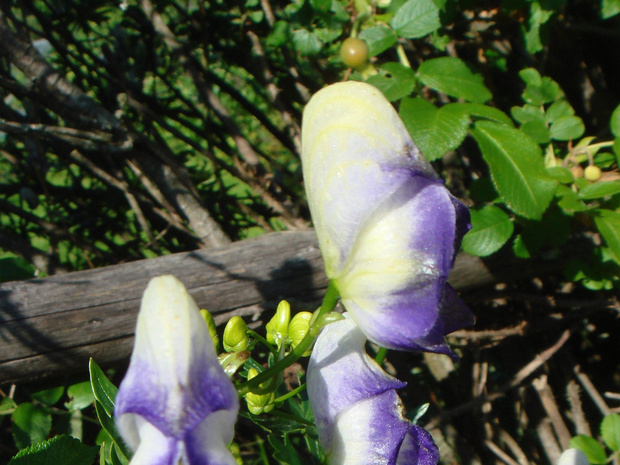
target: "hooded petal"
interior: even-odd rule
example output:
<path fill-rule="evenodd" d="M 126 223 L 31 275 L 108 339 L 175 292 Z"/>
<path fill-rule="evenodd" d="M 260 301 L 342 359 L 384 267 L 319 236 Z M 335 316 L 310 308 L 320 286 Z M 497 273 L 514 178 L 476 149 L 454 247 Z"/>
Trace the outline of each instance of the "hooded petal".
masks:
<path fill-rule="evenodd" d="M 347 315 L 347 319 L 327 325 L 317 340 L 308 367 L 307 390 L 316 421 L 320 443 L 327 453 L 329 465 L 431 465 L 437 463 L 438 453 L 430 435 L 404 418 L 402 404 L 395 390 L 406 385 L 385 373 L 376 362 L 367 355 L 364 349 L 366 338 L 356 324 Z"/>
<path fill-rule="evenodd" d="M 236 390 L 232 383 L 219 365 L 208 329 L 195 303 L 181 282 L 172 276 L 161 276 L 151 280 L 144 294 L 138 319 L 135 344 L 128 370 L 117 393 L 115 414 L 119 431 L 129 446 L 135 451 L 136 463 L 148 463 L 177 465 L 178 460 L 187 465 L 197 465 L 217 463 L 234 465 L 236 462 L 225 446 L 233 437 L 233 428 L 239 405 Z M 209 427 L 213 418 L 227 419 L 216 428 Z M 206 449 L 211 443 L 219 446 L 213 451 Z M 217 462 L 206 458 L 214 455 L 218 457 Z"/>
<path fill-rule="evenodd" d="M 406 350 L 427 350 L 449 353 L 443 338 L 447 332 L 460 328 L 457 324 L 473 320 L 463 303 L 450 310 L 443 311 L 446 304 L 458 300 L 444 298 L 446 281 L 463 236 L 470 226 L 468 209 L 450 194 L 413 142 L 395 110 L 377 89 L 365 83 L 347 82 L 330 86 L 317 93 L 305 108 L 302 135 L 302 160 L 309 203 L 324 259 L 327 277 L 334 281 L 342 297 L 342 302 L 369 339 L 385 347 Z M 450 321 L 442 320 L 446 314 Z"/>

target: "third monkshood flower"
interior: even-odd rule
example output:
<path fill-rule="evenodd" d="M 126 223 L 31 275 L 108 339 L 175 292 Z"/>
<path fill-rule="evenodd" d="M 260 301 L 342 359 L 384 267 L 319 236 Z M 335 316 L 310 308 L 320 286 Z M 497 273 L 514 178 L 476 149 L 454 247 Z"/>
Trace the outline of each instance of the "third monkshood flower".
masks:
<path fill-rule="evenodd" d="M 127 444 L 134 452 L 130 465 L 236 465 L 236 461 L 226 447 L 232 439 L 239 405 L 236 389 L 219 364 L 209 331 L 195 303 L 179 280 L 170 275 L 152 278 L 144 294 L 138 318 L 135 343 L 128 371 L 120 386 L 116 399 L 115 415 L 118 430 Z"/>
<path fill-rule="evenodd" d="M 412 140 L 398 114 L 378 89 L 366 83 L 346 82 L 329 86 L 315 94 L 304 110 L 302 133 L 302 159 L 304 180 L 311 212 L 325 264 L 326 275 L 336 286 L 345 307 L 369 339 L 384 347 L 403 350 L 425 350 L 449 354 L 443 335 L 472 323 L 472 315 L 446 281 L 463 235 L 470 227 L 468 209 L 450 194 Z"/>
<path fill-rule="evenodd" d="M 440 454 L 429 433 L 404 418 L 402 404 L 395 390 L 404 387 L 404 383 L 386 374 L 376 362 L 367 355 L 364 348 L 366 337 L 350 318 L 326 325 L 317 340 L 308 365 L 307 386 L 309 398 L 315 418 L 319 440 L 326 454 L 328 465 L 436 465 Z"/>

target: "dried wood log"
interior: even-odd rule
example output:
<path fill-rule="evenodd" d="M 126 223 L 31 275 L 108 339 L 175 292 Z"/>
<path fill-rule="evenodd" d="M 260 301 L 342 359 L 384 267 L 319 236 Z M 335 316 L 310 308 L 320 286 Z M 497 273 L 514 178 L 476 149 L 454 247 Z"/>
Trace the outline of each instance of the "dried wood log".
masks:
<path fill-rule="evenodd" d="M 314 231 L 309 229 L 288 232 L 272 233 L 219 248 L 199 250 L 84 271 L 63 274 L 46 278 L 0 284 L 0 384 L 12 382 L 30 382 L 46 377 L 85 371 L 89 357 L 93 356 L 99 364 L 108 366 L 125 362 L 131 351 L 135 322 L 141 296 L 150 278 L 162 274 L 174 274 L 184 283 L 201 308 L 208 308 L 220 325 L 233 315 L 241 315 L 250 323 L 258 325 L 264 311 L 269 316 L 281 299 L 285 298 L 293 303 L 296 309 L 314 310 L 319 303 L 327 283 Z M 499 273 L 478 258 L 460 253 L 450 279 L 453 286 L 460 291 L 480 288 L 497 281 L 514 278 L 525 272 L 531 275 L 540 270 L 533 267 L 524 270 L 517 264 L 502 263 Z"/>

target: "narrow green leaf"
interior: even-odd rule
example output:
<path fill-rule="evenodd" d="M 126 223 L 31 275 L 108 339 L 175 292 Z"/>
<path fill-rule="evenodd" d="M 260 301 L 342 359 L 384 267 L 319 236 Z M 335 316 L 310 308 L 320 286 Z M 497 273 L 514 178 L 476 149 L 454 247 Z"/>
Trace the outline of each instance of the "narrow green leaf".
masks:
<path fill-rule="evenodd" d="M 613 112 L 611 117 L 610 120 L 610 128 L 612 133 L 616 138 L 620 137 L 620 105 L 618 105 Z"/>
<path fill-rule="evenodd" d="M 396 32 L 391 28 L 386 25 L 379 24 L 363 30 L 358 36 L 366 42 L 369 48 L 369 56 L 375 56 L 392 47 L 397 42 L 398 38 Z"/>
<path fill-rule="evenodd" d="M 594 465 L 602 465 L 607 463 L 607 457 L 603 448 L 596 440 L 591 437 L 583 435 L 579 435 L 572 438 L 570 442 L 570 447 L 578 449 L 585 453 L 590 463 Z"/>
<path fill-rule="evenodd" d="M 22 403 L 16 408 L 11 417 L 12 423 L 12 431 L 15 445 L 20 449 L 45 440 L 51 431 L 52 421 L 51 414 L 43 407 L 29 403 Z"/>
<path fill-rule="evenodd" d="M 597 182 L 589 185 L 579 191 L 579 197 L 583 199 L 588 200 L 600 198 L 613 195 L 620 193 L 620 181 L 605 181 L 603 182 Z"/>
<path fill-rule="evenodd" d="M 514 226 L 508 215 L 501 209 L 495 206 L 486 206 L 479 210 L 470 210 L 471 215 L 472 229 L 463 237 L 462 248 L 464 251 L 473 255 L 484 257 L 492 254 L 501 248 L 510 238 L 514 230 Z"/>
<path fill-rule="evenodd" d="M 415 87 L 415 74 L 411 69 L 399 63 L 393 62 L 389 62 L 381 66 L 380 73 L 369 77 L 367 80 L 368 83 L 373 85 L 382 91 L 386 98 L 391 101 L 395 101 L 408 96 L 412 93 Z"/>
<path fill-rule="evenodd" d="M 441 57 L 427 60 L 420 65 L 417 75 L 420 81 L 427 86 L 440 92 L 456 98 L 461 98 L 467 101 L 475 103 L 483 103 L 491 99 L 492 94 L 484 84 L 482 76 L 478 74 L 473 73 L 462 60 L 452 57 Z"/>
<path fill-rule="evenodd" d="M 615 211 L 605 210 L 601 209 L 595 211 L 594 221 L 596 226 L 612 253 L 616 262 L 620 265 L 620 213 Z"/>
<path fill-rule="evenodd" d="M 78 440 L 69 436 L 61 435 L 44 442 L 39 443 L 22 450 L 14 457 L 9 461 L 8 465 L 92 465 L 98 450 L 96 447 L 91 447 L 84 444 Z"/>
<path fill-rule="evenodd" d="M 131 456 L 131 452 L 126 447 L 116 428 L 115 423 L 113 416 L 108 415 L 100 402 L 96 401 L 95 406 L 96 413 L 102 428 L 107 432 L 114 443 L 119 449 L 122 455 L 128 458 Z"/>
<path fill-rule="evenodd" d="M 488 121 L 480 121 L 475 124 L 472 133 L 481 150 L 483 157 L 489 166 L 492 178 L 497 190 L 511 210 L 518 214 L 531 219 L 539 219 L 547 208 L 554 194 L 556 187 L 556 182 L 547 174 L 542 161 L 542 153 L 539 146 L 524 133 L 508 126 Z"/>
<path fill-rule="evenodd" d="M 407 0 L 396 12 L 389 24 L 395 29 L 399 36 L 410 39 L 423 37 L 438 29 L 441 25 L 439 15 L 440 10 L 432 0 Z"/>
<path fill-rule="evenodd" d="M 578 116 L 563 116 L 556 120 L 550 127 L 550 134 L 552 139 L 563 141 L 573 140 L 577 139 L 583 135 L 585 131 L 585 127 L 583 121 Z"/>
<path fill-rule="evenodd" d="M 611 450 L 616 451 L 620 451 L 620 414 L 614 413 L 609 415 L 605 416 L 601 424 L 601 434 L 605 443 Z"/>
<path fill-rule="evenodd" d="M 109 417 L 113 416 L 115 404 L 114 402 L 118 389 L 107 377 L 93 359 L 91 358 L 89 362 L 90 380 L 94 397 L 102 406 Z"/>
<path fill-rule="evenodd" d="M 424 155 L 431 161 L 441 157 L 448 151 L 456 149 L 466 137 L 469 124 L 467 114 L 453 111 L 447 106 L 438 109 L 431 103 L 421 98 L 403 100 L 400 106 L 399 113 L 412 137 Z"/>

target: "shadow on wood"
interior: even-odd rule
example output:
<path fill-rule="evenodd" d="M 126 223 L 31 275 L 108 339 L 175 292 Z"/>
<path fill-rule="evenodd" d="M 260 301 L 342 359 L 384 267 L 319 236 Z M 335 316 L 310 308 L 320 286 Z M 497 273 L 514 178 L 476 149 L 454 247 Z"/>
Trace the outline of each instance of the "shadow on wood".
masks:
<path fill-rule="evenodd" d="M 174 274 L 183 282 L 200 307 L 210 309 L 219 325 L 234 315 L 242 315 L 250 325 L 259 325 L 264 311 L 269 317 L 281 299 L 288 299 L 297 310 L 314 310 L 319 304 L 327 284 L 314 230 L 309 229 L 288 232 L 272 233 L 217 249 L 198 250 L 113 266 L 37 279 L 0 284 L 0 384 L 12 382 L 31 382 L 46 377 L 86 371 L 89 357 L 93 357 L 99 364 L 108 366 L 126 361 L 131 351 L 137 312 L 142 294 L 150 278 L 163 274 Z M 493 272 L 478 258 L 460 254 L 449 280 L 460 291 L 483 287 L 500 279 L 513 278 L 525 271 L 531 275 L 532 271 L 502 266 L 500 274 Z"/>

